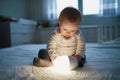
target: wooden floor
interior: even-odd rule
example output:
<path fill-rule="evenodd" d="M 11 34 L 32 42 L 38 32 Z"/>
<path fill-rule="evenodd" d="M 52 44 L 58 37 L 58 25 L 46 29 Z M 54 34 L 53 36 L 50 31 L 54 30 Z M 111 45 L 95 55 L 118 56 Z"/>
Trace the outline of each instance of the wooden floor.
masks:
<path fill-rule="evenodd" d="M 53 70 L 53 68 L 51 67 L 42 68 L 33 66 L 32 63 L 33 58 L 36 57 L 39 50 L 39 49 L 44 48 L 46 48 L 46 44 L 36 44 L 24 45 L 8 48 L 6 48 L 0 49 L 0 80 L 120 80 L 120 47 L 117 45 L 111 46 L 113 45 L 107 45 L 109 46 L 103 45 L 105 46 L 101 45 L 92 43 L 87 43 L 86 46 L 86 51 L 87 61 L 84 67 L 85 68 L 78 68 L 75 70 L 71 71 L 68 73 L 59 73 Z"/>

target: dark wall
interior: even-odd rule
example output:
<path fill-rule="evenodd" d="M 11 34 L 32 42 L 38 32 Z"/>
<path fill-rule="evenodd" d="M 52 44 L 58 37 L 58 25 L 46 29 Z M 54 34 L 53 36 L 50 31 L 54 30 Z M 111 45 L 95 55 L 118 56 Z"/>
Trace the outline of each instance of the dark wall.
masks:
<path fill-rule="evenodd" d="M 0 0 L 0 16 L 10 17 L 19 18 L 26 18 L 26 9 L 25 0 Z"/>
<path fill-rule="evenodd" d="M 11 43 L 10 34 L 10 29 L 9 24 L 4 23 L 0 23 L 0 48 L 9 47 L 10 47 Z"/>

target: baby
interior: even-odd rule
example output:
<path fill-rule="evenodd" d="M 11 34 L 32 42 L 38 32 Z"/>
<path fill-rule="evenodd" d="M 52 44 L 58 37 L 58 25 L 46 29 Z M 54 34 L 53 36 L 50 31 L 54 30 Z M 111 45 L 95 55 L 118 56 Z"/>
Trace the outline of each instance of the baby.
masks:
<path fill-rule="evenodd" d="M 58 23 L 59 25 L 57 29 L 55 29 L 49 40 L 47 47 L 47 50 L 43 49 L 40 50 L 38 54 L 38 58 L 34 58 L 33 63 L 36 66 L 44 66 L 42 67 L 52 66 L 52 63 L 57 57 L 66 55 L 75 57 L 77 59 L 78 63 L 78 67 L 83 67 L 86 60 L 85 51 L 85 43 L 82 35 L 81 34 L 80 29 L 79 31 L 79 26 L 81 22 L 81 16 L 82 18 L 80 11 L 72 7 L 67 7 L 62 10 L 58 19 Z"/>

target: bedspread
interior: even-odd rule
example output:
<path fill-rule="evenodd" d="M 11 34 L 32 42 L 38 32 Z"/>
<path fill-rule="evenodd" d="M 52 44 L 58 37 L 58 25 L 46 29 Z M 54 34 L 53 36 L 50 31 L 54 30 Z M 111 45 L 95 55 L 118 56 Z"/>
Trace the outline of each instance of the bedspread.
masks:
<path fill-rule="evenodd" d="M 60 73 L 55 71 L 53 67 L 36 67 L 32 65 L 32 62 L 33 58 L 37 56 L 38 51 L 42 48 L 46 48 L 46 44 L 32 44 L 28 45 L 24 45 L 7 48 L 0 49 L 0 80 L 120 80 L 120 48 L 109 48 L 105 47 L 105 48 L 94 47 L 90 45 L 87 44 L 86 49 L 86 54 L 87 60 L 83 68 L 78 68 L 69 72 L 70 73 Z"/>

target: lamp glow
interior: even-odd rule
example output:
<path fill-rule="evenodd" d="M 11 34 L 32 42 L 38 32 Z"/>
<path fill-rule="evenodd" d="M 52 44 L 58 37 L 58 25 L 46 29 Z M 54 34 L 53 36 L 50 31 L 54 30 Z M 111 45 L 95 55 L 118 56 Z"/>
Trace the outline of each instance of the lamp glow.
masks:
<path fill-rule="evenodd" d="M 76 58 L 73 58 L 75 57 L 64 55 L 66 56 L 61 56 L 55 59 L 53 62 L 55 70 L 61 73 L 65 73 L 70 71 L 70 70 L 74 69 L 78 66 L 78 62 L 77 62 Z"/>

